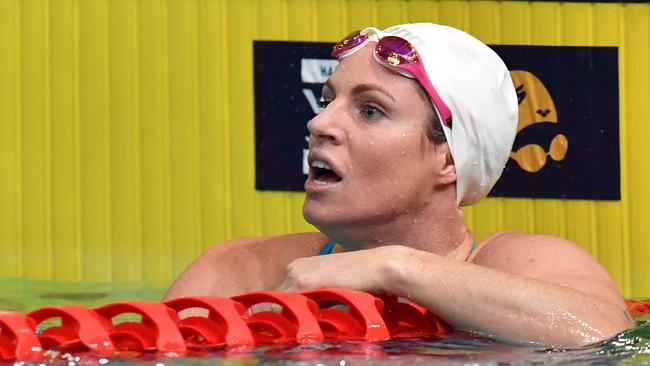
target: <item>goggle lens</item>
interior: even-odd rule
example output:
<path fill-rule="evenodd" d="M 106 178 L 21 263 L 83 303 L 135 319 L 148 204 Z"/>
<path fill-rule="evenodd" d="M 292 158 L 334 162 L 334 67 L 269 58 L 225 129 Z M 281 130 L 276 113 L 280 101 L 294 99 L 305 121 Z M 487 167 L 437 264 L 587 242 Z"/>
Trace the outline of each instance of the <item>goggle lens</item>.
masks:
<path fill-rule="evenodd" d="M 419 59 L 415 50 L 409 42 L 401 38 L 392 36 L 386 36 L 380 40 L 375 48 L 375 54 L 391 66 L 398 66 L 404 64 L 414 64 L 419 63 Z"/>
<path fill-rule="evenodd" d="M 367 33 L 363 34 L 362 35 L 360 30 L 358 30 L 349 34 L 335 45 L 332 51 L 331 55 L 337 59 L 341 54 L 358 46 L 367 40 L 369 36 Z"/>

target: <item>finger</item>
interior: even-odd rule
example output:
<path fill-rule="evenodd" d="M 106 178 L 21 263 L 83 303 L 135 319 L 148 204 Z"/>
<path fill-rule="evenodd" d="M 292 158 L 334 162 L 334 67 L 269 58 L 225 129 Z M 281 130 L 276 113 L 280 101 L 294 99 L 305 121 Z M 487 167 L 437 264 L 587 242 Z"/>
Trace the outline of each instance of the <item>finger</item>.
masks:
<path fill-rule="evenodd" d="M 281 284 L 277 287 L 277 291 L 284 292 L 295 292 L 295 291 L 292 286 L 290 281 L 289 281 L 285 278 Z"/>

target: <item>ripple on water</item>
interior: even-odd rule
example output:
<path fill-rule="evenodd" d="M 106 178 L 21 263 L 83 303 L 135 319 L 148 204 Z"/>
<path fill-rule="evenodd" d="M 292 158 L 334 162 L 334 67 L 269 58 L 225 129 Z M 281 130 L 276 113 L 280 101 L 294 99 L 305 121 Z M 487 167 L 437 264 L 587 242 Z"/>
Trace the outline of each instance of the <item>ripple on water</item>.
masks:
<path fill-rule="evenodd" d="M 110 357 L 93 355 L 89 353 L 73 354 L 51 351 L 48 363 L 62 362 L 70 366 L 92 363 L 106 364 L 189 365 L 334 365 L 338 366 L 355 365 L 414 365 L 418 364 L 435 365 L 514 365 L 547 364 L 602 365 L 650 362 L 650 327 L 646 321 L 638 326 L 607 341 L 589 346 L 572 349 L 558 349 L 511 345 L 464 332 L 457 332 L 442 336 L 390 340 L 382 342 L 342 341 L 329 341 L 303 345 L 295 344 L 269 345 L 256 348 L 252 351 L 227 349 L 196 351 L 184 357 L 173 357 L 158 353 L 120 352 Z"/>

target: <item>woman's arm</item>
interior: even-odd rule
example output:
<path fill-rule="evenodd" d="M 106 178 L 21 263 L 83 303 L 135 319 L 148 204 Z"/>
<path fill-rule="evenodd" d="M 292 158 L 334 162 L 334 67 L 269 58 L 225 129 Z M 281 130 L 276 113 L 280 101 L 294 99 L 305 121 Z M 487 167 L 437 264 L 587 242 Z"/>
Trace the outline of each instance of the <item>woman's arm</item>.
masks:
<path fill-rule="evenodd" d="M 474 263 L 454 263 L 441 257 L 418 256 L 412 259 L 402 259 L 390 273 L 396 275 L 392 280 L 392 286 L 412 295 L 413 300 L 441 315 L 452 324 L 461 329 L 478 330 L 485 334 L 512 340 L 567 346 L 583 345 L 606 339 L 628 328 L 634 324 L 619 293 L 609 276 L 596 261 L 578 247 L 561 239 L 535 236 L 507 236 L 488 243 L 474 259 Z M 429 267 L 422 275 L 415 274 L 417 266 Z M 431 281 L 436 278 L 445 278 L 432 287 Z M 414 261 L 413 265 L 403 265 L 410 260 Z M 404 257 L 410 257 L 409 253 L 404 253 Z"/>
<path fill-rule="evenodd" d="M 510 233 L 505 233 L 489 238 L 470 264 L 402 246 L 389 246 L 355 252 L 336 254 L 323 257 L 298 259 L 289 265 L 288 274 L 281 288 L 299 291 L 322 287 L 345 287 L 368 291 L 384 292 L 407 298 L 428 308 L 457 328 L 478 331 L 484 334 L 510 340 L 568 346 L 582 345 L 605 339 L 632 326 L 633 322 L 618 291 L 609 276 L 596 261 L 576 245 L 558 238 Z"/>
<path fill-rule="evenodd" d="M 230 296 L 248 292 L 275 289 L 285 276 L 286 265 L 296 259 L 302 257 L 315 255 L 320 248 L 327 240 L 321 233 L 304 233 L 300 234 L 266 237 L 260 237 L 235 239 L 213 246 L 196 259 L 174 282 L 169 289 L 164 298 L 168 299 L 182 296 L 203 295 Z"/>

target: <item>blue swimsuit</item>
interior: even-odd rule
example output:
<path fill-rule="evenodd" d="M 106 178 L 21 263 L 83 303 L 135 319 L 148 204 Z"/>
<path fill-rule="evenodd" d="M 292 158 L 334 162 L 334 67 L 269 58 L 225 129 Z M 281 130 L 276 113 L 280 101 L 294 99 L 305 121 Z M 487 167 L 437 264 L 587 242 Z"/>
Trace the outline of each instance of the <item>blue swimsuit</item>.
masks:
<path fill-rule="evenodd" d="M 317 255 L 324 255 L 331 254 L 332 251 L 336 244 L 337 243 L 333 240 L 329 240 L 319 251 Z"/>
<path fill-rule="evenodd" d="M 334 240 L 329 240 L 319 251 L 317 255 L 324 255 L 331 254 L 334 247 L 335 247 L 336 243 Z M 472 247 L 470 253 L 470 255 L 473 251 L 477 249 L 478 245 L 476 243 L 472 243 Z"/>

